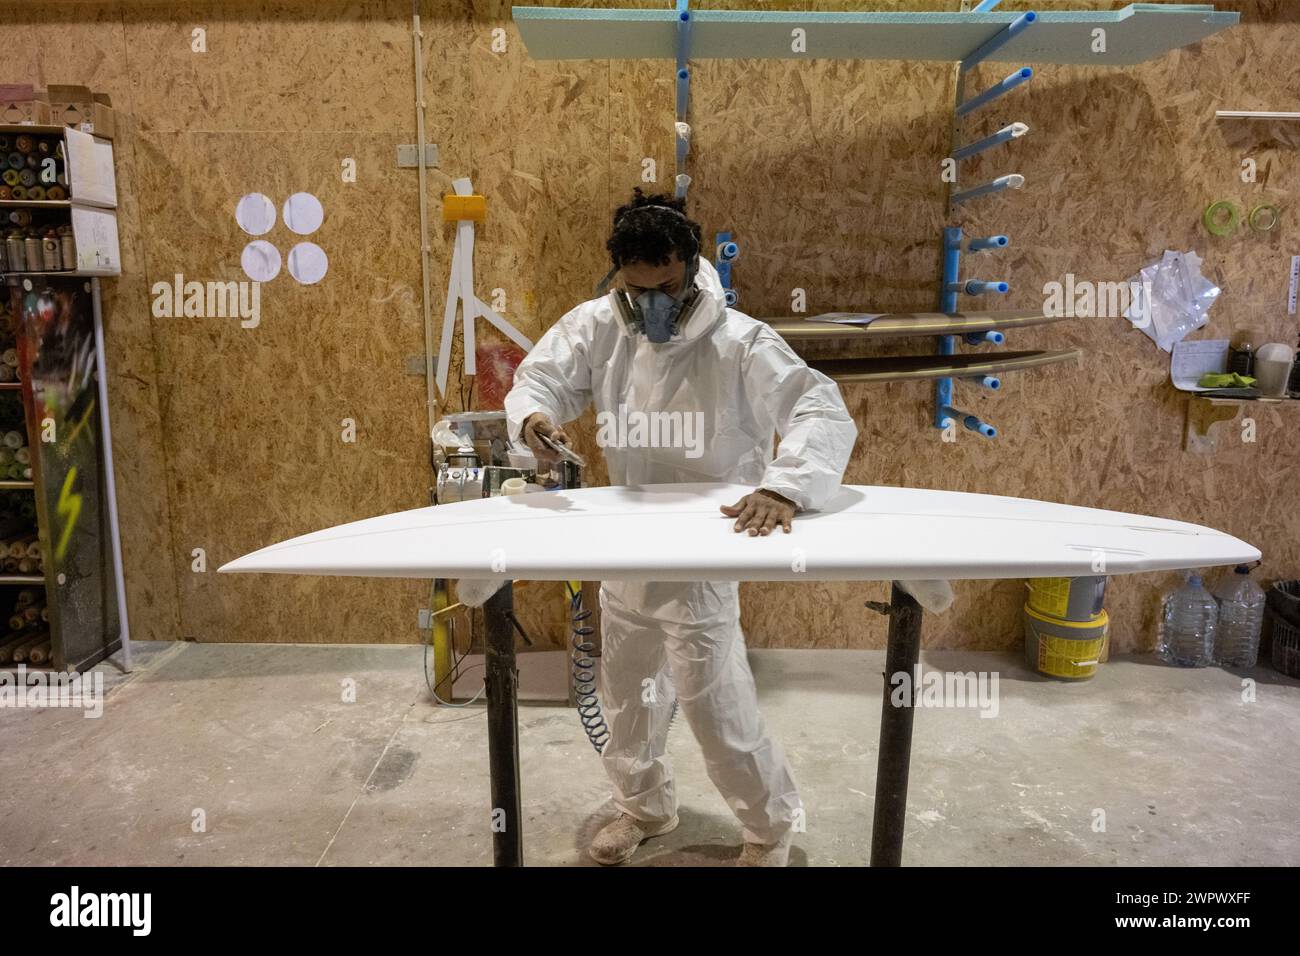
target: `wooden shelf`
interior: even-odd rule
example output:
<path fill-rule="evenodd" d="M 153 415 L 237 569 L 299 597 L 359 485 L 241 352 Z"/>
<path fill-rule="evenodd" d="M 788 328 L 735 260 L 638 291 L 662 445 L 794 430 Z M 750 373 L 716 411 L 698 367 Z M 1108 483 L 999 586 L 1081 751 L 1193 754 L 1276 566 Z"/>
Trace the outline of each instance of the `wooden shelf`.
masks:
<path fill-rule="evenodd" d="M 11 276 L 15 277 L 36 276 L 75 277 L 91 278 L 98 277 L 111 277 L 120 273 L 109 275 L 101 273 L 87 273 L 67 270 L 51 271 L 8 271 L 0 270 L 0 277 Z"/>
<path fill-rule="evenodd" d="M 1274 408 L 1286 406 L 1300 407 L 1300 400 L 1276 397 L 1242 398 L 1221 397 L 1190 393 L 1187 401 L 1184 426 L 1183 449 L 1201 454 L 1213 452 L 1216 448 L 1219 429 L 1213 427 L 1218 424 L 1237 421 L 1243 408 L 1253 405 Z"/>
<path fill-rule="evenodd" d="M 71 200 L 0 200 L 0 208 L 71 208 L 72 204 Z"/>
<path fill-rule="evenodd" d="M 34 482 L 29 480 L 0 480 L 0 490 L 21 490 L 34 489 Z"/>

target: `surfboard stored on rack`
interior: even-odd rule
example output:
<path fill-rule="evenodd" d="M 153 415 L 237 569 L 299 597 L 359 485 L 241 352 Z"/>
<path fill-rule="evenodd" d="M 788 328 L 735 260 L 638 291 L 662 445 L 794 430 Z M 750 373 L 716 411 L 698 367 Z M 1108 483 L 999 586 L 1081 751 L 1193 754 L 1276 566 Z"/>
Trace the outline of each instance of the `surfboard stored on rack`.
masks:
<path fill-rule="evenodd" d="M 1038 311 L 997 310 L 954 313 L 902 313 L 882 314 L 860 313 L 833 313 L 805 318 L 788 317 L 762 319 L 789 342 L 822 341 L 833 339 L 867 339 L 918 336 L 958 335 L 996 331 L 1007 331 L 1064 321 L 1068 316 L 1047 316 Z"/>
<path fill-rule="evenodd" d="M 991 374 L 1028 369 L 1076 360 L 1081 353 L 1077 350 L 1057 350 L 1053 351 L 1008 351 L 943 355 L 909 356 L 887 356 L 860 358 L 810 360 L 808 364 L 837 382 L 844 384 L 875 384 L 887 382 L 952 377 L 956 378 L 979 377 Z"/>
<path fill-rule="evenodd" d="M 1002 496 L 875 486 L 843 486 L 822 511 L 798 515 L 791 532 L 752 537 L 735 531 L 718 506 L 733 503 L 753 488 L 728 484 L 669 484 L 590 488 L 478 499 L 370 518 L 274 544 L 224 565 L 220 571 L 412 578 L 496 578 L 522 580 L 742 580 L 751 581 L 984 579 L 1097 575 L 1231 565 L 1259 560 L 1260 552 L 1242 540 L 1209 528 L 1172 520 Z"/>

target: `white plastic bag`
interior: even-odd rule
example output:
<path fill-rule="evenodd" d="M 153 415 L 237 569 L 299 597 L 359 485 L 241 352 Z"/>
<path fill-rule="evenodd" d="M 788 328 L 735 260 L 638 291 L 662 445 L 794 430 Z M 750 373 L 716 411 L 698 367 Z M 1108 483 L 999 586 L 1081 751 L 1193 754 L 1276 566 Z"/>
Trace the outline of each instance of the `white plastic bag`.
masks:
<path fill-rule="evenodd" d="M 1201 274 L 1202 259 L 1193 251 L 1182 253 L 1167 250 L 1161 260 L 1142 269 L 1140 273 L 1129 280 L 1132 291 L 1132 302 L 1124 314 L 1135 327 L 1143 331 L 1162 349 L 1168 352 L 1189 333 L 1204 326 L 1208 321 L 1208 312 L 1222 291 Z"/>

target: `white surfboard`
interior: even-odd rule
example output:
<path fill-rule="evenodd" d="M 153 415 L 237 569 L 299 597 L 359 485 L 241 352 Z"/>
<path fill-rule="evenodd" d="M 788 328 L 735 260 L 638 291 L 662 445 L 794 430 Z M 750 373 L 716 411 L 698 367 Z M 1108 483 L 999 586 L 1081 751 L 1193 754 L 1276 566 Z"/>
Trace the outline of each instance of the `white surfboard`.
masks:
<path fill-rule="evenodd" d="M 349 523 L 275 544 L 223 565 L 220 571 L 417 578 L 505 578 L 523 580 L 743 580 L 748 581 L 990 579 L 1131 573 L 1249 563 L 1260 558 L 1257 548 L 1222 532 L 1178 521 L 1010 497 L 889 487 L 844 486 L 823 511 L 797 515 L 791 532 L 757 537 L 736 533 L 718 506 L 733 503 L 753 488 L 723 483 L 590 488 L 480 499 L 413 510 Z"/>

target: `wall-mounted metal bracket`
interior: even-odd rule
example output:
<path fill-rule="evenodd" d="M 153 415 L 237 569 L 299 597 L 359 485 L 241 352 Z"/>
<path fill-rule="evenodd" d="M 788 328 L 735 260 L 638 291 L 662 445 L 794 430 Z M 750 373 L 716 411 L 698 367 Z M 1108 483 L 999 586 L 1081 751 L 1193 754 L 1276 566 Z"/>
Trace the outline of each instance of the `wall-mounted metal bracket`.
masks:
<path fill-rule="evenodd" d="M 397 162 L 398 168 L 418 168 L 419 147 L 415 144 L 402 144 L 397 146 Z M 425 143 L 425 168 L 436 168 L 439 164 L 439 153 L 437 144 Z"/>

